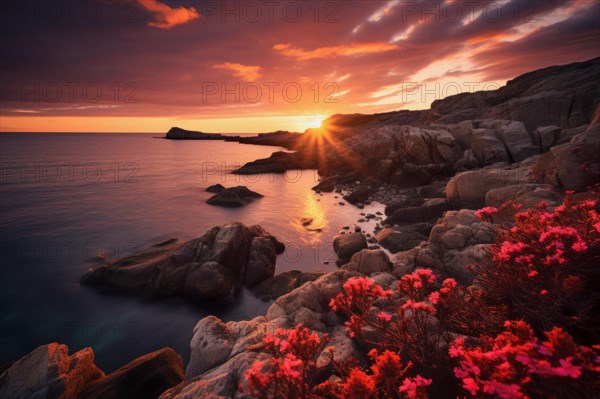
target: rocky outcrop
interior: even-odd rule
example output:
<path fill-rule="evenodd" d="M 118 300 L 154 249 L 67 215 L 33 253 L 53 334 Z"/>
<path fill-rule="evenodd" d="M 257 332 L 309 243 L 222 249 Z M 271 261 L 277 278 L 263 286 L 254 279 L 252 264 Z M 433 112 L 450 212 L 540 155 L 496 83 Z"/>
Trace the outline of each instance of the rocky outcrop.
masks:
<path fill-rule="evenodd" d="M 339 266 L 340 265 L 347 263 L 354 254 L 363 249 L 366 249 L 368 245 L 365 235 L 357 232 L 358 233 L 352 233 L 339 235 L 334 238 L 333 245 L 334 250 L 338 257 L 339 258 L 337 262 Z"/>
<path fill-rule="evenodd" d="M 122 398 L 141 399 L 156 399 L 167 389 L 180 383 L 184 377 L 182 357 L 170 348 L 165 348 L 140 357 L 106 376 L 94 363 L 94 354 L 92 348 L 85 348 L 69 356 L 67 346 L 55 342 L 39 347 L 16 362 L 0 376 L 0 398 L 12 399 L 118 399 Z"/>
<path fill-rule="evenodd" d="M 286 152 L 281 151 L 275 152 L 268 158 L 260 159 L 248 163 L 237 169 L 231 172 L 234 174 L 246 175 L 253 174 L 272 173 L 281 174 L 289 170 L 316 169 L 318 165 L 316 156 L 307 152 Z"/>
<path fill-rule="evenodd" d="M 23 399 L 78 399 L 82 393 L 90 386 L 104 378 L 104 374 L 94 363 L 94 354 L 91 348 L 85 348 L 71 355 L 68 354 L 68 346 L 56 343 L 51 343 L 39 347 L 16 362 L 0 376 L 0 398 Z"/>
<path fill-rule="evenodd" d="M 225 188 L 221 190 L 217 191 L 215 195 L 206 200 L 207 204 L 227 207 L 241 207 L 253 201 L 258 198 L 262 198 L 264 196 L 251 190 L 244 186 L 237 186 L 235 187 Z M 213 188 L 216 186 L 211 186 L 214 190 L 219 188 Z"/>
<path fill-rule="evenodd" d="M 113 372 L 81 394 L 80 399 L 118 399 L 122 398 L 141 399 L 150 399 L 157 398 L 166 390 L 180 383 L 184 379 L 183 360 L 172 348 L 165 348 L 142 356 Z"/>
<path fill-rule="evenodd" d="M 239 222 L 211 228 L 199 238 L 180 244 L 176 244 L 153 251 L 127 257 L 98 267 L 84 276 L 82 281 L 87 284 L 106 287 L 126 292 L 148 293 L 160 297 L 181 296 L 194 301 L 225 299 L 230 297 L 238 286 L 252 287 L 274 275 L 276 254 L 283 252 L 284 245 L 258 225 L 248 227 Z"/>
<path fill-rule="evenodd" d="M 357 344 L 349 338 L 336 314 L 329 309 L 329 300 L 342 291 L 342 284 L 350 277 L 358 276 L 358 273 L 341 270 L 326 274 L 314 281 L 306 283 L 289 293 L 280 297 L 271 305 L 266 314 L 249 321 L 230 322 L 226 323 L 212 316 L 203 319 L 196 325 L 191 343 L 191 358 L 186 371 L 186 381 L 161 394 L 161 399 L 224 398 L 238 397 L 238 387 L 245 372 L 255 360 L 264 360 L 269 356 L 259 351 L 262 346 L 262 339 L 266 333 L 272 333 L 278 328 L 291 328 L 300 323 L 311 329 L 321 332 L 328 332 L 333 336 L 328 347 L 335 346 L 335 360 L 342 361 L 352 355 L 360 359 L 361 355 Z M 324 364 L 328 360 L 329 349 L 325 348 L 320 364 Z"/>
<path fill-rule="evenodd" d="M 488 223 L 480 221 L 475 215 L 475 211 L 465 209 L 458 211 L 447 211 L 431 230 L 428 241 L 422 242 L 419 246 L 407 251 L 399 252 L 392 260 L 394 264 L 394 275 L 400 276 L 419 267 L 433 269 L 443 276 L 451 277 L 463 284 L 470 285 L 474 275 L 468 266 L 474 263 L 480 263 L 487 255 L 487 249 L 494 239 L 494 227 Z"/>
<path fill-rule="evenodd" d="M 164 138 L 175 140 L 222 140 L 226 138 L 223 135 L 214 133 L 205 133 L 203 132 L 186 130 L 178 127 L 172 127 L 168 132 Z"/>

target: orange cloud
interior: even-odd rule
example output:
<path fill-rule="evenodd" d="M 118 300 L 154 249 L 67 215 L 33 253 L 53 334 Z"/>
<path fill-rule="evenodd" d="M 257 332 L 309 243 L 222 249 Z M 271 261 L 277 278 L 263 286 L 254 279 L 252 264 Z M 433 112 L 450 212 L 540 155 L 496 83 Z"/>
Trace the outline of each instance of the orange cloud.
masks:
<path fill-rule="evenodd" d="M 183 7 L 176 8 L 172 8 L 165 4 L 157 0 L 138 0 L 141 6 L 152 13 L 154 14 L 155 21 L 147 23 L 149 26 L 161 29 L 170 29 L 175 26 L 185 24 L 201 17 L 194 7 L 187 8 Z"/>
<path fill-rule="evenodd" d="M 343 45 L 317 48 L 313 50 L 306 50 L 292 47 L 292 45 L 288 43 L 282 44 L 277 44 L 273 46 L 274 50 L 279 52 L 285 56 L 296 58 L 302 60 L 307 60 L 319 58 L 326 58 L 338 56 L 344 56 L 361 55 L 386 52 L 397 49 L 398 47 L 392 44 L 380 42 L 372 42 L 368 43 L 354 43 Z"/>
<path fill-rule="evenodd" d="M 225 62 L 220 64 L 213 65 L 213 68 L 229 70 L 233 72 L 234 75 L 247 81 L 255 81 L 259 79 L 262 75 L 260 73 L 260 66 L 253 66 L 236 63 Z"/>

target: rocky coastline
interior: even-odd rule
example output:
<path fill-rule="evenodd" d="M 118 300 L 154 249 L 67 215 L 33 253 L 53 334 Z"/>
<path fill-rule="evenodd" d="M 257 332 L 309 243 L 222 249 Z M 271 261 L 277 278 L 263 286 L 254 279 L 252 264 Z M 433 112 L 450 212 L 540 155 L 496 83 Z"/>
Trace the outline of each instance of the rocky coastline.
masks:
<path fill-rule="evenodd" d="M 600 57 L 584 62 L 547 68 L 519 76 L 498 90 L 457 95 L 435 101 L 427 111 L 402 111 L 371 115 L 334 115 L 326 120 L 322 129 L 310 129 L 302 134 L 278 132 L 259 138 L 219 137 L 210 134 L 192 135 L 178 130 L 167 134 L 168 139 L 222 139 L 244 143 L 282 146 L 296 152 L 275 152 L 271 157 L 246 164 L 235 173 L 281 173 L 293 169 L 318 169 L 322 180 L 313 188 L 317 193 L 337 191 L 353 207 L 376 201 L 385 205 L 385 215 L 363 215 L 381 219 L 372 234 L 359 230 L 338 235 L 333 242 L 340 270 L 324 274 L 296 271 L 275 275 L 276 255 L 284 250 L 283 245 L 260 226 L 246 226 L 240 223 L 214 227 L 200 237 L 185 243 L 170 242 L 148 253 L 133 256 L 98 267 L 85 276 L 82 282 L 117 290 L 163 296 L 182 296 L 192 301 L 229 299 L 240 286 L 250 288 L 258 296 L 274 300 L 265 315 L 246 321 L 225 322 L 211 315 L 197 322 L 190 345 L 192 355 L 184 374 L 181 359 L 170 348 L 142 357 L 107 376 L 93 364 L 93 352 L 89 347 L 69 356 L 67 347 L 55 343 L 40 347 L 8 368 L 0 377 L 0 398 L 80 398 L 112 397 L 105 392 L 122 392 L 136 374 L 150 374 L 156 383 L 154 392 L 131 392 L 128 397 L 171 399 L 212 398 L 250 398 L 237 389 L 244 374 L 255 361 L 269 357 L 260 347 L 266 333 L 300 324 L 332 337 L 316 364 L 325 367 L 330 352 L 336 362 L 365 358 L 364 350 L 346 334 L 342 319 L 328 307 L 331 299 L 341 292 L 343 283 L 351 277 L 366 275 L 384 288 L 396 292 L 397 279 L 419 268 L 427 268 L 467 286 L 473 285 L 474 273 L 467 265 L 483 262 L 494 239 L 494 224 L 483 221 L 474 214 L 478 208 L 514 201 L 527 210 L 544 201 L 550 206 L 558 206 L 566 190 L 580 192 L 600 181 Z M 310 151 L 311 137 L 328 135 L 321 151 Z M 387 251 L 368 247 L 375 243 Z M 25 395 L 14 394 L 20 386 Z"/>

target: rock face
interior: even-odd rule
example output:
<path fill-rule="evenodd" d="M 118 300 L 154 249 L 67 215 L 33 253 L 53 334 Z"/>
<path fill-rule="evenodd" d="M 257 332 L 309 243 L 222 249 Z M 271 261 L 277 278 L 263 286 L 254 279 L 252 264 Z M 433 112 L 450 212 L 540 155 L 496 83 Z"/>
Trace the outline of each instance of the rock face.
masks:
<path fill-rule="evenodd" d="M 334 250 L 338 256 L 338 265 L 346 263 L 354 254 L 363 249 L 366 249 L 368 246 L 366 238 L 362 233 L 351 233 L 347 234 L 339 235 L 334 238 L 333 245 Z"/>
<path fill-rule="evenodd" d="M 122 398 L 143 399 L 157 398 L 166 390 L 180 383 L 184 379 L 183 360 L 172 348 L 164 348 L 140 357 L 120 368 L 84 392 L 79 398 L 84 399 L 118 399 Z"/>
<path fill-rule="evenodd" d="M 350 271 L 355 271 L 365 275 L 370 275 L 379 272 L 388 272 L 392 271 L 392 265 L 387 255 L 381 250 L 377 250 L 363 249 L 352 256 L 350 262 L 342 266 L 342 269 Z"/>
<path fill-rule="evenodd" d="M 588 186 L 600 181 L 600 125 L 596 125 L 591 127 L 586 131 L 573 137 L 569 143 L 559 145 L 551 148 L 549 152 L 540 157 L 533 167 L 533 174 L 537 182 L 548 183 L 567 190 L 572 190 L 579 191 L 584 189 Z"/>
<path fill-rule="evenodd" d="M 217 191 L 217 193 L 205 202 L 211 205 L 215 205 L 227 207 L 241 207 L 255 200 L 264 196 L 251 190 L 244 186 L 237 186 L 235 187 L 227 188 Z"/>
<path fill-rule="evenodd" d="M 56 343 L 52 343 L 39 347 L 29 354 L 17 361 L 0 376 L 0 398 L 23 399 L 78 399 L 84 390 L 104 377 L 104 373 L 94 364 L 94 354 L 91 348 L 86 348 L 69 356 L 67 346 Z"/>
<path fill-rule="evenodd" d="M 484 206 L 486 194 L 493 189 L 511 185 L 522 184 L 527 183 L 530 179 L 530 168 L 486 168 L 460 173 L 453 177 L 448 183 L 446 189 L 447 199 L 450 206 L 456 209 L 465 208 L 474 209 Z"/>
<path fill-rule="evenodd" d="M 146 293 L 162 297 L 171 296 L 182 296 L 194 301 L 227 299 L 238 286 L 252 287 L 273 275 L 275 270 L 276 254 L 283 252 L 285 246 L 259 226 L 246 226 L 241 223 L 234 223 L 226 225 L 213 227 L 199 238 L 180 244 L 175 244 L 156 251 L 130 256 L 99 267 L 91 271 L 82 278 L 85 284 L 106 286 L 119 291 Z"/>
<path fill-rule="evenodd" d="M 207 133 L 196 131 L 192 131 L 183 129 L 176 127 L 172 127 L 166 135 L 165 138 L 169 139 L 178 140 L 222 140 L 226 137 L 220 134 Z"/>

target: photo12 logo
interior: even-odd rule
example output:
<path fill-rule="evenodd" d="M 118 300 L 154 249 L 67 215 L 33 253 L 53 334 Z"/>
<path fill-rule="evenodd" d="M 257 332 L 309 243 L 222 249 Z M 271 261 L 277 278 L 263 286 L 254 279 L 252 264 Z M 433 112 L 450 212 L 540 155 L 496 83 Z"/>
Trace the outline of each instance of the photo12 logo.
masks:
<path fill-rule="evenodd" d="M 298 23 L 304 20 L 316 23 L 330 24 L 339 22 L 338 15 L 340 8 L 340 3 L 335 1 L 233 1 L 203 1 L 197 9 L 204 24 L 216 21 L 224 24 L 229 23 L 247 23 L 251 24 L 262 23 Z"/>
<path fill-rule="evenodd" d="M 297 103 L 304 99 L 317 103 L 331 104 L 339 102 L 339 98 L 341 94 L 338 83 L 334 82 L 328 82 L 321 84 L 318 82 L 314 82 L 308 85 L 302 85 L 297 82 L 288 82 L 284 83 L 280 82 L 243 82 L 245 83 L 235 82 L 231 83 L 210 81 L 211 82 L 202 82 L 201 96 L 203 103 L 215 102 L 226 103 L 274 103 L 278 102 Z"/>

